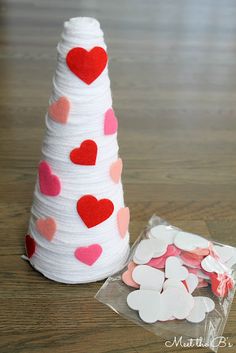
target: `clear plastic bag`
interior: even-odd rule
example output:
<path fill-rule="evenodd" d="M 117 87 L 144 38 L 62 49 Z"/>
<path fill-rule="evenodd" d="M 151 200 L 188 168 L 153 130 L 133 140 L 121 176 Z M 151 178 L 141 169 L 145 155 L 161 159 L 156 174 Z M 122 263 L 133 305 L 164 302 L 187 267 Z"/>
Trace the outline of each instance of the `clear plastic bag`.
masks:
<path fill-rule="evenodd" d="M 131 249 L 130 255 L 124 268 L 120 271 L 107 279 L 95 296 L 96 299 L 108 306 L 118 314 L 153 333 L 171 342 L 176 342 L 180 340 L 183 345 L 203 346 L 208 347 L 213 351 L 218 352 L 220 338 L 223 334 L 235 292 L 235 287 L 229 291 L 226 297 L 222 298 L 213 294 L 210 285 L 205 288 L 196 288 L 192 296 L 205 296 L 211 298 L 215 304 L 215 308 L 212 312 L 208 313 L 203 321 L 199 323 L 192 323 L 185 320 L 180 320 L 158 321 L 152 324 L 147 324 L 140 319 L 138 312 L 129 308 L 126 301 L 128 294 L 135 289 L 130 287 L 123 282 L 121 277 L 123 272 L 127 270 L 127 266 L 132 259 L 136 248 L 142 239 L 149 238 L 149 230 L 153 227 L 159 225 L 165 225 L 170 226 L 174 229 L 180 229 L 170 225 L 168 222 L 153 214 L 148 224 L 137 239 Z M 231 278 L 235 281 L 236 277 L 236 270 L 232 268 Z M 215 245 L 227 246 L 211 240 L 210 240 Z M 236 255 L 236 249 L 234 248 L 235 253 Z"/>

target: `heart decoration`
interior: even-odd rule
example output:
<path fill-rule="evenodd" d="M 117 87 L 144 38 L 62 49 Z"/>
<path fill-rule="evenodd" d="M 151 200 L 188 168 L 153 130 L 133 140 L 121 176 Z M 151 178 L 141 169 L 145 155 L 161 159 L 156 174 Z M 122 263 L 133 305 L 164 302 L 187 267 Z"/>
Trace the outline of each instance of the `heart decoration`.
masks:
<path fill-rule="evenodd" d="M 166 261 L 166 265 L 165 269 L 166 277 L 170 279 L 181 280 L 181 281 L 186 279 L 188 276 L 188 269 L 183 266 L 182 265 L 180 261 L 177 257 L 169 256 Z"/>
<path fill-rule="evenodd" d="M 119 183 L 121 176 L 123 165 L 122 160 L 120 157 L 118 160 L 111 164 L 110 169 L 110 176 L 112 179 L 116 184 Z"/>
<path fill-rule="evenodd" d="M 208 248 L 209 244 L 209 241 L 206 239 L 198 235 L 190 233 L 179 231 L 175 237 L 174 239 L 174 243 L 179 249 L 187 251 L 192 251 L 197 249 L 198 248 L 205 249 L 203 248 Z"/>
<path fill-rule="evenodd" d="M 139 289 L 141 290 L 136 290 L 131 292 L 127 297 L 127 303 L 130 308 L 139 312 L 139 317 L 140 315 L 141 320 L 147 323 L 153 323 L 157 321 L 159 319 L 161 310 L 161 295 L 158 291 L 152 290 L 143 290 Z"/>
<path fill-rule="evenodd" d="M 198 279 L 197 275 L 193 274 L 194 273 L 189 273 L 187 278 L 185 280 L 185 284 L 186 282 L 187 289 L 189 293 L 193 293 L 196 288 L 197 288 L 199 280 Z"/>
<path fill-rule="evenodd" d="M 36 245 L 35 241 L 30 235 L 26 235 L 25 238 L 25 243 L 26 251 L 28 258 L 31 258 L 34 254 L 36 249 Z"/>
<path fill-rule="evenodd" d="M 198 323 L 203 321 L 205 319 L 206 313 L 208 313 L 214 310 L 215 306 L 213 300 L 207 297 L 197 296 L 199 297 L 194 297 L 194 305 L 189 315 L 186 317 L 187 321 L 194 323 Z"/>
<path fill-rule="evenodd" d="M 196 268 L 200 269 L 201 267 L 201 261 L 198 260 L 193 258 L 190 256 L 189 256 L 185 253 L 186 254 L 181 253 L 180 257 L 184 264 L 188 266 L 189 267 Z"/>
<path fill-rule="evenodd" d="M 56 101 L 54 102 L 49 106 L 48 113 L 51 119 L 52 119 L 58 123 L 65 124 L 67 123 L 69 113 L 70 109 L 70 102 L 68 98 L 64 96 L 62 97 L 61 97 Z"/>
<path fill-rule="evenodd" d="M 70 159 L 74 164 L 81 165 L 94 165 L 96 164 L 97 152 L 97 144 L 92 140 L 86 140 L 81 143 L 80 147 L 73 149 L 70 153 Z"/>
<path fill-rule="evenodd" d="M 91 228 L 103 222 L 109 218 L 112 215 L 114 208 L 113 202 L 108 199 L 104 199 L 98 200 L 94 196 L 90 195 L 85 195 L 78 200 L 77 205 L 77 211 L 79 215 L 85 224 L 88 228 Z"/>
<path fill-rule="evenodd" d="M 128 293 L 127 300 L 128 306 L 132 309 L 138 311 L 141 320 L 147 323 L 153 323 L 157 321 L 166 321 L 176 319 L 181 320 L 185 319 L 192 323 L 201 323 L 205 318 L 207 313 L 211 312 L 215 307 L 214 301 L 207 297 L 193 297 L 192 293 L 198 288 L 208 287 L 210 283 L 213 294 L 221 298 L 227 297 L 228 293 L 234 288 L 235 284 L 232 274 L 232 267 L 227 267 L 229 262 L 233 265 L 235 263 L 236 249 L 228 246 L 220 245 L 218 246 L 201 237 L 194 234 L 186 233 L 164 225 L 152 227 L 146 230 L 146 239 L 142 235 L 141 239 L 135 247 L 133 254 L 133 260 L 129 265 L 127 271 L 122 274 L 122 281 L 131 287 L 140 289 Z"/>
<path fill-rule="evenodd" d="M 77 260 L 89 266 L 92 266 L 98 259 L 101 256 L 102 252 L 102 247 L 98 244 L 93 244 L 87 247 L 80 247 L 76 249 L 74 254 Z"/>
<path fill-rule="evenodd" d="M 66 59 L 67 65 L 72 72 L 79 78 L 88 85 L 94 82 L 101 74 L 104 70 L 107 64 L 108 58 L 106 51 L 101 47 L 95 47 L 88 51 L 86 49 L 79 47 L 72 48 L 67 54 Z"/>
<path fill-rule="evenodd" d="M 154 290 L 161 291 L 164 281 L 164 273 L 161 271 L 157 269 L 151 267 L 147 265 L 139 265 L 133 269 L 132 276 L 133 280 L 140 285 L 140 289 L 149 289 Z"/>
<path fill-rule="evenodd" d="M 106 135 L 110 135 L 116 133 L 118 128 L 118 122 L 116 117 L 112 108 L 111 108 L 106 111 L 104 121 L 104 134 Z"/>
<path fill-rule="evenodd" d="M 215 295 L 219 297 L 223 297 L 227 296 L 228 292 L 234 287 L 234 282 L 232 278 L 227 274 L 222 274 L 212 273 L 210 274 L 211 282 L 211 287 L 212 291 Z"/>
<path fill-rule="evenodd" d="M 166 314 L 164 318 L 167 321 L 169 317 L 173 317 L 180 320 L 184 319 L 191 311 L 194 305 L 194 300 L 192 295 L 186 290 L 184 290 L 180 287 L 174 287 L 171 286 L 166 289 L 165 289 L 161 295 L 161 303 L 162 305 L 165 309 Z"/>
<path fill-rule="evenodd" d="M 169 226 L 163 225 L 159 225 L 152 228 L 151 229 L 149 233 L 152 238 L 164 240 L 165 241 L 169 243 L 167 244 L 173 244 L 174 240 L 174 238 L 178 232 L 178 230 Z"/>
<path fill-rule="evenodd" d="M 168 244 L 164 241 L 163 240 L 151 239 L 143 239 L 138 245 L 135 251 L 133 259 L 136 264 L 146 264 L 154 257 L 158 257 L 164 255 L 166 252 Z"/>
<path fill-rule="evenodd" d="M 36 228 L 41 235 L 49 241 L 51 241 L 56 231 L 56 222 L 53 217 L 50 217 L 46 218 L 40 218 L 36 221 L 35 226 L 36 224 Z"/>
<path fill-rule="evenodd" d="M 130 262 L 127 269 L 122 275 L 122 281 L 127 285 L 134 288 L 139 288 L 139 284 L 136 283 L 132 277 L 132 273 L 135 267 L 137 266 L 134 262 Z"/>
<path fill-rule="evenodd" d="M 166 261 L 169 256 L 177 256 L 179 255 L 181 251 L 172 244 L 171 244 L 167 246 L 167 250 L 165 254 L 159 257 L 152 258 L 148 263 L 148 265 L 156 268 L 160 269 L 165 267 Z"/>
<path fill-rule="evenodd" d="M 39 171 L 38 169 L 39 179 L 39 185 L 41 193 L 48 196 L 56 196 L 60 194 L 61 189 L 61 185 L 60 180 L 57 176 L 53 174 L 50 166 L 46 161 L 42 161 L 39 165 Z"/>
<path fill-rule="evenodd" d="M 227 268 L 224 264 L 220 262 L 210 255 L 207 255 L 201 262 L 201 266 L 203 270 L 209 273 L 215 272 L 213 273 L 224 274 L 226 271 L 227 273 Z"/>
<path fill-rule="evenodd" d="M 187 290 L 187 285 L 185 285 L 185 281 L 181 281 L 173 279 L 166 279 L 163 285 L 163 290 L 165 290 L 170 287 L 175 287 L 176 289 L 176 287 L 181 289 L 185 291 Z"/>
<path fill-rule="evenodd" d="M 130 212 L 128 207 L 123 207 L 125 208 L 122 208 L 118 211 L 117 216 L 118 227 L 121 238 L 124 238 L 128 230 L 129 223 L 130 217 Z"/>

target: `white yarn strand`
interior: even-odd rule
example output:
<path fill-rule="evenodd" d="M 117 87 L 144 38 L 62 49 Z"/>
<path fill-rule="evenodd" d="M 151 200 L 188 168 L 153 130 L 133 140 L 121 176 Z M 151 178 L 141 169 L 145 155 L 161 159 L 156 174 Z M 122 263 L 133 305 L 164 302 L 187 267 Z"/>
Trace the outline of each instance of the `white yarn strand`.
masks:
<path fill-rule="evenodd" d="M 57 47 L 58 54 L 56 71 L 53 80 L 53 92 L 48 104 L 52 104 L 61 97 L 67 97 L 70 102 L 70 110 L 67 124 L 56 123 L 47 113 L 45 118 L 46 132 L 42 147 L 42 157 L 50 166 L 53 172 L 61 181 L 61 193 L 57 196 L 47 196 L 41 193 L 38 178 L 36 183 L 29 225 L 28 233 L 36 241 L 36 250 L 34 254 L 29 260 L 32 265 L 45 276 L 55 281 L 72 284 L 90 282 L 100 280 L 120 270 L 127 258 L 129 251 L 129 236 L 128 231 L 124 238 L 120 237 L 117 221 L 117 212 L 124 206 L 122 182 L 115 183 L 109 174 L 110 167 L 118 158 L 117 134 L 104 135 L 104 113 L 113 106 L 107 67 L 93 83 L 88 85 L 78 78 L 68 67 L 66 63 L 66 56 L 71 48 L 80 47 L 89 50 L 96 46 L 106 49 L 103 37 L 103 33 L 97 20 L 90 18 L 73 18 L 64 23 L 64 29 L 59 43 Z M 77 202 L 81 197 L 90 194 L 99 200 L 105 198 L 111 200 L 114 206 L 114 210 L 111 216 L 103 222 L 91 228 L 87 228 L 78 213 L 76 208 Z M 77 165 L 70 160 L 70 152 L 86 140 L 94 140 L 98 148 L 96 164 L 91 166 Z M 103 250 L 101 255 L 93 265 L 89 266 L 77 259 L 74 254 L 75 250 L 80 247 L 86 247 L 94 244 L 99 244 Z M 56 222 L 56 232 L 51 242 L 40 235 L 36 227 L 36 221 L 41 218 L 52 217 Z"/>

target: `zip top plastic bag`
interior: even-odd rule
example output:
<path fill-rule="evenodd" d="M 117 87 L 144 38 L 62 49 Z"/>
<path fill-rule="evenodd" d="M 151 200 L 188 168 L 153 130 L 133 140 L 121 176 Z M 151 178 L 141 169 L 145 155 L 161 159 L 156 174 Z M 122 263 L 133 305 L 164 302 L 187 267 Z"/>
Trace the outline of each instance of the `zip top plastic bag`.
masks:
<path fill-rule="evenodd" d="M 181 338 L 182 343 L 188 344 L 190 340 L 201 342 L 201 346 L 207 346 L 216 353 L 219 345 L 218 339 L 222 335 L 234 296 L 236 275 L 236 248 L 213 241 L 196 234 L 189 233 L 171 225 L 164 220 L 154 215 L 131 249 L 130 255 L 124 268 L 116 274 L 108 278 L 96 295 L 96 299 L 107 305 L 120 315 L 152 332 L 157 335 L 169 340 L 177 340 Z"/>

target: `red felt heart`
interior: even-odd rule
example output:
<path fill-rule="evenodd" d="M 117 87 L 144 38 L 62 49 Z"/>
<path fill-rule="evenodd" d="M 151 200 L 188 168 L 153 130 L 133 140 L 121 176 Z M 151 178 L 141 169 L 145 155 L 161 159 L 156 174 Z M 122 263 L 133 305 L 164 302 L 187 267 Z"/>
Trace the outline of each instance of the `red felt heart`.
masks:
<path fill-rule="evenodd" d="M 103 222 L 110 217 L 113 212 L 114 208 L 113 202 L 108 199 L 104 199 L 98 200 L 94 196 L 90 195 L 85 195 L 78 200 L 77 205 L 77 211 L 81 218 L 88 228 L 91 228 Z"/>
<path fill-rule="evenodd" d="M 25 245 L 28 258 L 31 258 L 35 252 L 36 246 L 35 240 L 29 235 L 26 235 L 25 238 Z"/>
<path fill-rule="evenodd" d="M 75 164 L 82 165 L 94 165 L 96 164 L 97 150 L 97 144 L 92 140 L 86 140 L 81 143 L 80 147 L 73 149 L 70 153 L 70 157 L 71 161 Z"/>
<path fill-rule="evenodd" d="M 88 51 L 86 49 L 79 47 L 75 47 L 70 50 L 67 54 L 66 58 L 66 62 L 70 70 L 78 77 L 84 82 L 89 85 L 95 80 L 96 80 L 103 71 L 107 64 L 108 58 L 106 51 L 101 47 L 95 47 Z"/>

